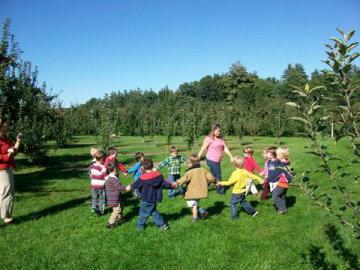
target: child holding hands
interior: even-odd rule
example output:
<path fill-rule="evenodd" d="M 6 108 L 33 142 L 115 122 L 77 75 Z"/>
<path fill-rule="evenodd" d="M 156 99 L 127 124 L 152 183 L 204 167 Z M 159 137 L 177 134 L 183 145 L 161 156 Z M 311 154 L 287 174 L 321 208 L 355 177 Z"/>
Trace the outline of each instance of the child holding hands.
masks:
<path fill-rule="evenodd" d="M 291 181 L 292 177 L 289 170 L 286 169 L 290 163 L 287 159 L 287 157 L 282 150 L 275 147 L 268 147 L 266 150 L 266 156 L 268 160 L 266 164 L 268 173 L 267 179 L 269 183 L 270 188 L 270 192 L 272 192 L 272 197 L 276 208 L 279 214 L 283 214 L 287 213 L 286 204 L 286 195 L 288 187 L 288 182 Z M 279 156 L 276 154 L 279 153 Z"/>
<path fill-rule="evenodd" d="M 192 221 L 193 223 L 197 222 L 198 218 L 198 211 L 200 214 L 201 218 L 205 219 L 208 215 L 204 208 L 198 208 L 200 199 L 208 198 L 208 186 L 210 183 L 215 181 L 215 179 L 210 172 L 202 168 L 200 164 L 200 158 L 194 154 L 189 157 L 189 164 L 190 166 L 183 177 L 176 181 L 177 184 L 180 185 L 186 184 L 187 186 L 184 198 L 185 198 L 188 207 L 192 208 Z"/>
<path fill-rule="evenodd" d="M 248 182 L 248 179 L 253 179 L 261 184 L 265 181 L 259 177 L 249 172 L 243 168 L 244 158 L 240 157 L 234 157 L 233 162 L 236 168 L 236 170 L 232 174 L 228 181 L 222 181 L 217 183 L 217 186 L 227 186 L 234 185 L 232 192 L 230 203 L 231 215 L 231 219 L 236 219 L 240 217 L 238 215 L 237 204 L 241 203 L 243 207 L 246 212 L 254 217 L 259 213 L 246 201 L 246 186 Z"/>
<path fill-rule="evenodd" d="M 139 180 L 140 176 L 144 173 L 144 169 L 142 167 L 142 162 L 144 159 L 144 154 L 141 152 L 137 152 L 135 155 L 135 157 L 136 163 L 130 168 L 126 171 L 130 174 L 133 173 L 134 175 L 133 180 L 135 181 Z M 133 195 L 138 198 L 140 198 L 140 194 L 139 190 L 135 189 L 134 191 L 133 189 Z"/>
<path fill-rule="evenodd" d="M 107 205 L 112 208 L 112 213 L 108 222 L 105 228 L 112 228 L 116 227 L 122 218 L 123 206 L 123 202 L 121 196 L 121 191 L 125 191 L 126 187 L 120 183 L 117 174 L 117 167 L 115 163 L 110 162 L 108 165 L 108 169 L 109 175 L 105 179 L 105 185 L 107 201 Z"/>
<path fill-rule="evenodd" d="M 263 174 L 262 170 L 256 161 L 253 156 L 254 150 L 250 147 L 246 147 L 243 152 L 244 152 L 244 159 L 243 168 L 247 170 L 248 172 L 253 173 L 254 173 L 255 169 L 260 175 L 264 175 Z M 258 191 L 252 179 L 249 179 L 247 184 L 246 187 L 246 196 L 249 192 L 249 191 L 254 195 L 258 194 Z"/>
<path fill-rule="evenodd" d="M 92 198 L 91 202 L 92 206 L 91 212 L 94 214 L 103 215 L 105 206 L 105 178 L 107 175 L 107 170 L 103 163 L 104 154 L 100 151 L 92 149 L 91 154 L 96 161 L 90 165 L 89 170 L 90 178 L 91 180 Z"/>
<path fill-rule="evenodd" d="M 164 180 L 162 174 L 156 171 L 153 171 L 153 162 L 151 159 L 145 158 L 142 163 L 145 173 L 141 175 L 139 180 L 134 182 L 130 185 L 126 187 L 127 191 L 136 189 L 140 189 L 141 203 L 139 217 L 137 224 L 137 229 L 140 230 L 144 229 L 148 216 L 152 216 L 154 224 L 158 227 L 163 230 L 169 229 L 168 225 L 165 222 L 157 210 L 157 203 L 162 201 L 162 189 L 165 188 L 171 189 L 176 188 L 176 185 Z"/>
<path fill-rule="evenodd" d="M 168 180 L 173 183 L 180 179 L 180 173 L 181 165 L 186 163 L 186 158 L 183 157 L 179 155 L 177 147 L 171 145 L 170 150 L 170 156 L 168 157 L 163 161 L 156 167 L 156 170 L 160 170 L 164 167 L 167 166 L 168 170 Z M 169 195 L 167 195 L 171 198 L 175 198 L 175 190 L 169 190 Z M 181 194 L 185 193 L 182 187 L 179 187 L 179 193 Z"/>

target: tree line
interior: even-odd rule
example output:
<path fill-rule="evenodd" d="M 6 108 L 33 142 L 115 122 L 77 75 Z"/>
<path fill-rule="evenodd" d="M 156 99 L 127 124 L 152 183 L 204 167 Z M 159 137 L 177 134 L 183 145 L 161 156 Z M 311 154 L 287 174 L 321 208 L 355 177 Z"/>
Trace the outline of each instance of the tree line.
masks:
<path fill-rule="evenodd" d="M 57 96 L 47 89 L 46 84 L 39 85 L 37 77 L 39 71 L 32 66 L 31 62 L 23 60 L 19 46 L 10 30 L 10 20 L 6 20 L 3 25 L 0 49 L 0 115 L 7 118 L 10 126 L 10 137 L 15 137 L 17 132 L 23 132 L 23 151 L 28 157 L 29 161 L 40 161 L 45 157 L 49 149 L 49 142 L 53 140 L 58 148 L 70 144 L 74 135 L 94 135 L 98 137 L 100 146 L 105 147 L 112 143 L 113 134 L 120 135 L 148 136 L 165 135 L 169 145 L 174 136 L 183 136 L 190 149 L 196 139 L 209 131 L 210 125 L 216 122 L 221 124 L 224 134 L 238 136 L 241 140 L 244 135 L 257 136 L 299 136 L 306 130 L 290 119 L 297 113 L 284 104 L 288 101 L 297 102 L 300 98 L 293 91 L 293 87 L 302 87 L 307 83 L 312 87 L 320 85 L 325 87 L 316 93 L 316 98 L 326 95 L 329 99 L 324 104 L 331 107 L 337 98 L 337 85 L 330 70 L 315 70 L 309 76 L 301 64 L 289 64 L 284 70 L 280 79 L 259 77 L 255 72 L 250 72 L 239 62 L 233 63 L 228 70 L 221 74 L 208 75 L 195 81 L 182 83 L 177 89 L 170 89 L 166 86 L 157 91 L 137 89 L 111 92 L 100 98 L 93 98 L 83 104 L 76 104 L 64 109 Z M 349 65 L 347 75 L 352 82 L 360 79 L 360 69 L 353 63 Z M 357 91 L 353 95 L 354 111 L 359 111 L 359 95 Z M 330 134 L 330 125 L 322 127 L 325 134 Z"/>
<path fill-rule="evenodd" d="M 293 87 L 302 87 L 307 83 L 311 86 L 322 85 L 326 87 L 317 93 L 318 97 L 323 95 L 336 96 L 333 77 L 329 75 L 327 70 L 314 70 L 309 77 L 301 64 L 289 65 L 285 68 L 281 79 L 271 78 L 261 78 L 254 72 L 249 72 L 239 61 L 230 66 L 229 70 L 222 74 L 207 75 L 196 81 L 182 83 L 177 89 L 171 90 L 166 86 L 158 91 L 135 89 L 137 90 L 111 92 L 102 98 L 93 98 L 84 104 L 74 105 L 65 110 L 65 117 L 69 123 L 72 134 L 81 135 L 98 135 L 100 140 L 105 146 L 110 134 L 142 136 L 166 135 L 169 144 L 173 136 L 182 136 L 186 138 L 190 147 L 195 138 L 207 133 L 212 123 L 221 123 L 224 134 L 237 136 L 241 139 L 244 135 L 255 136 L 298 136 L 304 131 L 303 127 L 299 126 L 290 119 L 295 116 L 293 110 L 284 105 L 288 101 L 296 102 L 299 98 L 293 91 Z M 352 80 L 360 79 L 360 69 L 353 64 L 349 73 Z M 329 135 L 331 131 L 330 126 L 325 128 Z M 360 95 L 356 94 L 356 99 L 358 104 Z"/>

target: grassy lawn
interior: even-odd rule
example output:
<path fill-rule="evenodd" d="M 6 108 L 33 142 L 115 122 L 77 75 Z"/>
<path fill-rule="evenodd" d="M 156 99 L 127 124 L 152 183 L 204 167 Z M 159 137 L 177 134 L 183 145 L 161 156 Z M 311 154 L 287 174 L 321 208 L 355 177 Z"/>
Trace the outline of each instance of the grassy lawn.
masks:
<path fill-rule="evenodd" d="M 217 195 L 212 185 L 209 198 L 200 202 L 210 213 L 210 218 L 195 225 L 191 225 L 191 215 L 183 198 L 179 196 L 172 200 L 166 197 L 157 207 L 172 229 L 168 231 L 161 231 L 151 225 L 139 233 L 135 228 L 139 207 L 139 201 L 132 198 L 130 194 L 125 194 L 125 223 L 113 230 L 106 229 L 105 225 L 109 217 L 109 210 L 103 218 L 90 215 L 90 196 L 89 183 L 86 168 L 90 161 L 89 150 L 95 143 L 95 137 L 79 137 L 74 145 L 66 149 L 52 150 L 47 165 L 43 167 L 28 166 L 23 158 L 18 159 L 19 169 L 16 174 L 16 196 L 14 214 L 17 221 L 13 226 L 0 226 L 0 241 L 1 269 L 144 269 L 321 269 L 336 269 L 355 269 L 360 251 L 360 243 L 352 235 L 352 231 L 340 223 L 336 218 L 314 205 L 310 199 L 301 193 L 298 187 L 292 186 L 288 193 L 288 215 L 278 215 L 274 210 L 272 201 L 258 202 L 252 195 L 247 198 L 260 213 L 255 219 L 241 211 L 239 220 L 231 221 L 229 207 L 230 191 L 225 196 Z M 141 151 L 159 162 L 169 154 L 163 138 L 157 138 L 157 145 L 137 137 L 122 137 L 118 146 L 120 154 L 119 158 L 127 167 L 133 164 L 133 154 L 137 151 Z M 308 142 L 299 138 L 282 138 L 282 142 L 290 148 L 292 164 L 295 170 L 299 172 L 311 168 L 316 169 L 319 164 L 316 159 L 305 153 L 304 147 Z M 262 166 L 261 150 L 267 146 L 279 143 L 275 138 L 258 137 L 246 138 L 242 142 L 252 145 L 256 151 L 255 157 Z M 233 154 L 241 155 L 243 146 L 236 137 L 228 137 L 228 142 Z M 226 155 L 222 163 L 224 180 L 228 178 L 234 169 Z M 348 153 L 345 142 L 340 142 L 336 147 L 330 143 L 331 148 L 344 159 Z M 350 182 L 344 184 L 357 198 L 360 191 L 359 185 Z M 178 137 L 174 140 L 184 156 L 188 154 L 185 145 Z M 319 174 L 319 181 L 323 181 L 326 188 L 331 192 L 331 185 L 326 178 Z M 123 183 L 131 183 L 131 176 L 121 176 Z M 334 239 L 341 244 L 334 247 Z M 195 153 L 200 148 L 196 144 Z M 351 168 L 355 171 L 360 168 Z"/>

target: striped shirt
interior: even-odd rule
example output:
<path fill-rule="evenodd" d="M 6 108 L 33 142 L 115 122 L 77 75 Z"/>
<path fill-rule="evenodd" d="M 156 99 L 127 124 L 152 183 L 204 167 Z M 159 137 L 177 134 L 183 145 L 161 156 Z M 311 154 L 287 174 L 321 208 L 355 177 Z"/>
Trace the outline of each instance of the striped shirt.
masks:
<path fill-rule="evenodd" d="M 120 201 L 120 197 L 121 191 L 125 191 L 126 187 L 119 182 L 118 178 L 115 174 L 111 173 L 106 177 L 105 185 L 107 201 L 107 205 L 110 207 L 116 207 L 119 205 Z"/>
<path fill-rule="evenodd" d="M 94 189 L 104 189 L 105 183 L 105 178 L 107 174 L 107 170 L 105 166 L 101 164 L 95 163 L 93 164 L 91 164 L 89 168 L 91 183 L 91 188 Z"/>

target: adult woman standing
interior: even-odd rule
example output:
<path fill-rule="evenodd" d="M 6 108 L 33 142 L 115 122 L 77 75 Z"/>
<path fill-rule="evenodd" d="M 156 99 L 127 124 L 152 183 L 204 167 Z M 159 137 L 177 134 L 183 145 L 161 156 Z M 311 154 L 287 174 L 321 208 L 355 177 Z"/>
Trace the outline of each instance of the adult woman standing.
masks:
<path fill-rule="evenodd" d="M 225 143 L 221 134 L 220 124 L 214 124 L 211 129 L 210 133 L 205 137 L 203 144 L 198 154 L 200 158 L 207 149 L 206 162 L 213 176 L 218 180 L 222 180 L 221 171 L 221 163 L 222 157 L 224 152 L 229 156 L 232 161 L 233 156 L 228 148 Z M 225 194 L 225 188 L 220 186 L 221 187 L 217 187 L 217 192 L 220 194 Z"/>
<path fill-rule="evenodd" d="M 15 144 L 14 144 L 9 141 L 7 137 L 8 131 L 8 126 L 6 121 L 0 117 L 0 215 L 1 219 L 3 219 L 5 224 L 10 224 L 12 221 L 12 217 L 11 215 L 12 211 L 13 201 L 15 193 L 13 170 L 15 167 L 15 162 L 14 158 L 17 154 L 20 143 L 20 137 L 19 135 Z"/>

